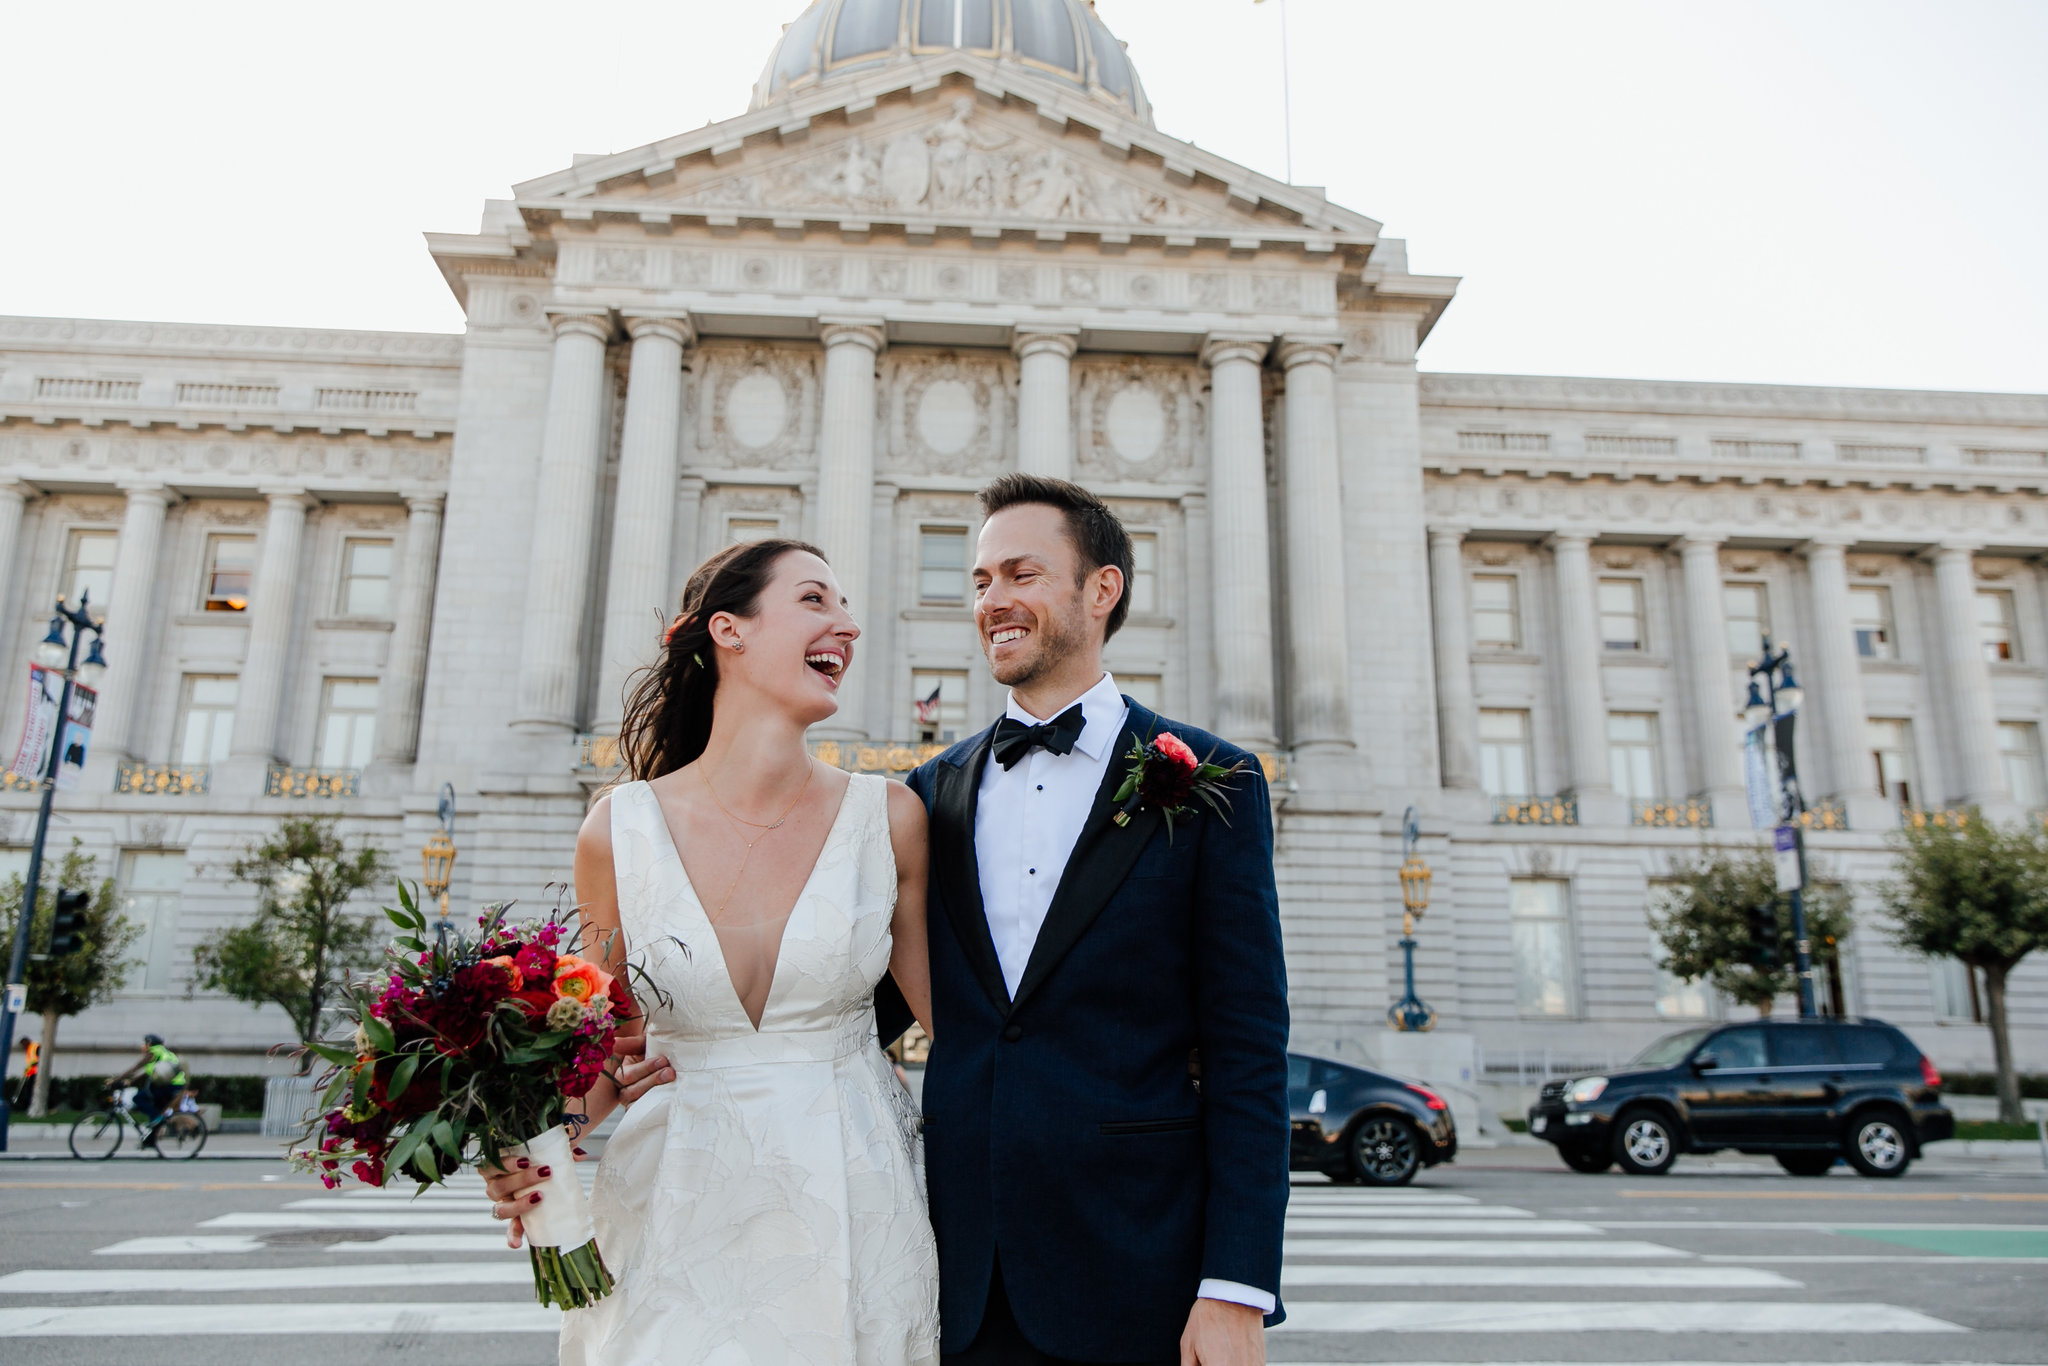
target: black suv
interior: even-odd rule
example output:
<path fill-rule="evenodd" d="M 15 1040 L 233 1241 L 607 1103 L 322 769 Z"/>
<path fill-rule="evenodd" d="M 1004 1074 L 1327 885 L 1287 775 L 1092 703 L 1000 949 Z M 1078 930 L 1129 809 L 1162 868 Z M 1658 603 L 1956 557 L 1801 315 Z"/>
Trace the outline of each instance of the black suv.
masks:
<path fill-rule="evenodd" d="M 1598 1173 L 1616 1163 L 1634 1175 L 1665 1173 L 1681 1151 L 1704 1153 L 1725 1149 L 1772 1156 L 1793 1176 L 1823 1176 L 1841 1156 L 1867 1177 L 1901 1176 L 1924 1144 L 1953 1137 L 1954 1117 L 1940 1102 L 1941 1078 L 1932 1064 L 1899 1029 L 1874 1019 L 1762 1021 L 1697 1028 L 1670 1035 L 1646 1049 L 1622 1071 L 1547 1082 L 1529 1112 L 1529 1131 L 1556 1145 L 1565 1162 L 1579 1172 Z"/>
<path fill-rule="evenodd" d="M 1453 1160 L 1458 1146 L 1455 1128 L 1446 1100 L 1426 1087 L 1348 1064 L 1292 1053 L 1288 1055 L 1288 1089 L 1292 1124 L 1291 1171 L 1321 1171 L 1337 1180 L 1385 1186 L 1405 1185 L 1421 1168 Z"/>

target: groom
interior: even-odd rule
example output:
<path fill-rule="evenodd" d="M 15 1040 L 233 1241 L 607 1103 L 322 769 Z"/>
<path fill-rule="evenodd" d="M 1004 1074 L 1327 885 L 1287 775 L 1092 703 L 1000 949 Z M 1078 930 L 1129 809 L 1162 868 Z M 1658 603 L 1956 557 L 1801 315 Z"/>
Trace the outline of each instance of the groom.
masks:
<path fill-rule="evenodd" d="M 942 1347 L 947 1363 L 1189 1363 L 1240 1366 L 1263 1362 L 1262 1324 L 1277 1323 L 1289 1137 L 1285 1051 L 1288 1023 L 1267 786 L 1254 760 L 1225 786 L 1226 822 L 1201 804 L 1171 823 L 1154 806 L 1114 819 L 1133 748 L 1164 732 L 1224 766 L 1250 756 L 1122 698 L 1101 663 L 1104 645 L 1127 618 L 1131 539 L 1109 506 L 1083 488 L 1056 479 L 1010 474 L 981 491 L 983 525 L 974 566 L 977 633 L 995 679 L 1012 689 L 1005 718 L 918 769 L 908 781 L 931 811 L 930 943 L 935 1040 L 922 1089 L 929 1192 L 940 1256 Z"/>

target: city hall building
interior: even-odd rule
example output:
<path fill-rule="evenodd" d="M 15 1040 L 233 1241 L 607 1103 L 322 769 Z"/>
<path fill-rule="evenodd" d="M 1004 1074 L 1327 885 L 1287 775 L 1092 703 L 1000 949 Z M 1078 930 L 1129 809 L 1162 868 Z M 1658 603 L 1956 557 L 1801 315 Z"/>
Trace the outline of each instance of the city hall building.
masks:
<path fill-rule="evenodd" d="M 826 549 L 866 630 L 861 658 L 816 752 L 847 769 L 899 773 L 1000 714 L 969 612 L 977 487 L 1017 468 L 1078 479 L 1113 502 L 1137 540 L 1132 616 L 1109 655 L 1126 693 L 1260 752 L 1274 781 L 1280 886 L 1297 1046 L 1372 1056 L 1401 983 L 1401 818 L 1413 806 L 1434 880 L 1416 959 L 1419 991 L 1496 1075 L 1540 1059 L 1602 1061 L 1724 1004 L 1661 973 L 1646 910 L 1673 859 L 1714 841 L 1752 842 L 1737 719 L 1761 636 L 1791 642 L 1807 693 L 1797 743 L 1817 867 L 1857 882 L 1858 925 L 1822 995 L 1905 1026 L 1946 1067 L 1989 1063 L 1968 974 L 1894 949 L 1876 902 L 1888 834 L 1905 818 L 1971 803 L 2007 819 L 2040 819 L 2048 680 L 2048 397 L 1438 373 L 1421 368 L 1457 280 L 1418 275 L 1373 219 L 1160 132 L 1126 52 L 1083 0 L 817 0 L 788 26 L 745 113 L 694 132 L 561 168 L 486 204 L 475 234 L 429 234 L 426 244 L 468 320 L 461 336 L 33 318 L 0 318 L 0 556 L 10 744 L 26 706 L 26 667 L 59 593 L 104 609 L 108 659 L 84 780 L 58 796 L 52 854 L 80 839 L 144 928 L 127 990 L 64 1028 L 72 1071 L 98 1067 L 156 1029 L 206 1070 L 253 1069 L 289 1031 L 280 1012 L 187 992 L 194 944 L 255 906 L 228 863 L 283 815 L 332 815 L 415 878 L 444 785 L 453 792 L 453 906 L 553 907 L 590 799 L 614 776 L 622 690 L 704 555 L 746 537 L 801 535 Z M 2048 963 L 2029 963 L 2012 991 L 2021 1063 L 2048 1057 Z M 37 794 L 18 779 L 0 797 L 8 867 L 25 865 Z"/>

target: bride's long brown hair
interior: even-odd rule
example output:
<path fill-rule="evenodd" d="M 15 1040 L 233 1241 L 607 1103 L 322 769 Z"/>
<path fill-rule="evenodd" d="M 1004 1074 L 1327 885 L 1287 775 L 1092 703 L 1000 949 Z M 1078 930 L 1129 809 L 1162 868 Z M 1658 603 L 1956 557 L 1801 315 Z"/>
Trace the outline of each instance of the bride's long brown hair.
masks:
<path fill-rule="evenodd" d="M 718 679 L 719 653 L 709 634 L 710 620 L 720 612 L 752 617 L 781 557 L 797 550 L 825 558 L 815 546 L 791 539 L 765 539 L 732 546 L 710 557 L 692 574 L 684 590 L 681 612 L 667 631 L 659 659 L 634 675 L 618 738 L 627 780 L 648 780 L 674 771 L 699 758 L 709 741 Z"/>

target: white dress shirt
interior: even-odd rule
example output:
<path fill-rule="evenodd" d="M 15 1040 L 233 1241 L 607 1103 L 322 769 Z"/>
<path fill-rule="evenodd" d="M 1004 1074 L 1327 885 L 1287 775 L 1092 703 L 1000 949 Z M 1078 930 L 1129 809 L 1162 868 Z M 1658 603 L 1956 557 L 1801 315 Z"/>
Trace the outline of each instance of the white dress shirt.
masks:
<path fill-rule="evenodd" d="M 1008 770 L 991 756 L 986 760 L 979 787 L 974 836 L 983 908 L 1008 993 L 1014 998 L 1055 894 L 1117 746 L 1129 709 L 1108 673 L 1073 705 L 1082 706 L 1085 724 L 1072 752 L 1061 756 L 1037 747 Z M 1247 1305 L 1270 1314 L 1276 1304 L 1273 1294 L 1229 1281 L 1202 1280 L 1197 1296 Z M 1033 716 L 1011 694 L 1005 714 L 1029 726 L 1056 719 Z"/>

